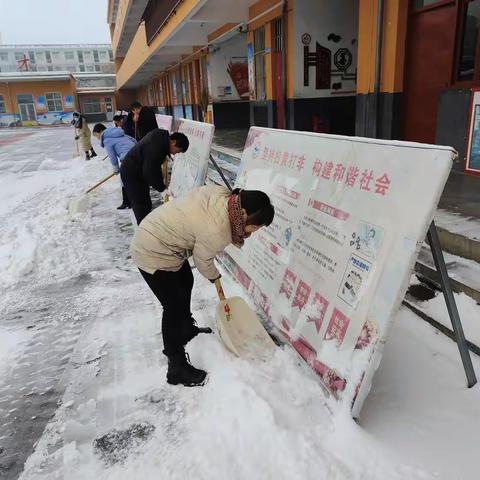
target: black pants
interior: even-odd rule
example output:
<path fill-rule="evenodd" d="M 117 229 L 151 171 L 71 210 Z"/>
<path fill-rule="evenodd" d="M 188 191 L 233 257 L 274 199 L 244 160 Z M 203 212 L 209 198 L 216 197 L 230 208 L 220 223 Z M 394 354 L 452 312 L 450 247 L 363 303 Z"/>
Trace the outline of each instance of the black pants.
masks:
<path fill-rule="evenodd" d="M 186 260 L 181 268 L 178 272 L 161 271 L 157 270 L 154 274 L 150 274 L 140 269 L 140 272 L 150 288 L 163 306 L 162 333 L 164 344 L 164 349 L 163 353 L 167 356 L 173 356 L 184 352 L 184 346 L 195 334 L 198 329 L 194 324 L 194 320 L 190 311 L 191 296 L 194 280 L 190 265 Z"/>
<path fill-rule="evenodd" d="M 127 178 L 122 175 L 121 177 L 123 185 L 131 207 L 133 211 L 138 224 L 152 211 L 152 203 L 150 195 L 150 187 L 146 182 L 138 178 Z"/>

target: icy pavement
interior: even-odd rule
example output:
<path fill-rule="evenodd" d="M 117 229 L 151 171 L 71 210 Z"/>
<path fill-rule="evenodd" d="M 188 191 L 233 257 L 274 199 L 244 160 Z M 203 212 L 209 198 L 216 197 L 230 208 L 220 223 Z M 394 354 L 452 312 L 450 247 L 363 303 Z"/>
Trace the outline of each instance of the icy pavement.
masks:
<path fill-rule="evenodd" d="M 0 372 L 0 479 L 20 478 L 24 480 L 87 479 L 235 479 L 329 479 L 476 479 L 480 424 L 480 387 L 467 390 L 456 345 L 403 308 L 399 313 L 370 394 L 358 425 L 345 411 L 329 412 L 322 401 L 322 392 L 314 377 L 289 347 L 279 347 L 271 360 L 257 365 L 231 356 L 215 335 L 197 337 L 188 348 L 193 364 L 209 371 L 209 382 L 202 388 L 175 387 L 165 384 L 166 360 L 161 353 L 160 308 L 129 259 L 128 244 L 133 231 L 128 212 L 115 210 L 120 198 L 118 181 L 114 178 L 93 194 L 89 211 L 72 217 L 66 208 L 70 199 L 110 171 L 108 162 L 72 159 L 72 132 L 67 129 L 43 129 L 0 147 L 0 255 L 2 296 L 0 306 L 1 363 Z M 199 324 L 214 327 L 215 289 L 196 274 L 192 308 Z M 223 285 L 228 294 L 242 294 L 241 289 L 226 278 Z M 49 145 L 47 153 L 37 154 L 38 145 Z M 480 374 L 480 362 L 474 357 L 475 370 Z M 480 310 L 472 308 L 471 315 L 478 319 Z"/>

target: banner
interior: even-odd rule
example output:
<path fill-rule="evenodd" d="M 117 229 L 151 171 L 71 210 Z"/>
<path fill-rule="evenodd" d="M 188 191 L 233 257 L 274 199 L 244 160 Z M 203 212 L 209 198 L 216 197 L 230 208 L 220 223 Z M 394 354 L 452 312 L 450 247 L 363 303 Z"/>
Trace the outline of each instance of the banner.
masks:
<path fill-rule="evenodd" d="M 185 119 L 180 119 L 178 127 L 178 132 L 183 133 L 189 138 L 189 147 L 186 153 L 175 155 L 173 163 L 171 181 L 169 187 L 170 194 L 175 198 L 180 197 L 197 187 L 204 185 L 207 174 L 211 143 L 213 139 L 214 125 Z"/>
<path fill-rule="evenodd" d="M 169 115 L 155 114 L 157 115 L 155 115 L 158 128 L 166 130 L 169 132 L 171 132 L 173 117 Z"/>
<path fill-rule="evenodd" d="M 372 375 L 378 366 L 386 335 L 405 293 L 414 264 L 451 168 L 455 152 L 450 148 L 417 144 L 276 130 L 252 127 L 248 135 L 236 184 L 239 188 L 264 190 L 270 197 L 276 209 L 274 223 L 254 234 L 241 249 L 229 246 L 221 260 L 247 290 L 265 317 L 273 322 L 302 357 L 317 373 L 330 402 L 346 402 L 356 417 L 370 388 Z"/>

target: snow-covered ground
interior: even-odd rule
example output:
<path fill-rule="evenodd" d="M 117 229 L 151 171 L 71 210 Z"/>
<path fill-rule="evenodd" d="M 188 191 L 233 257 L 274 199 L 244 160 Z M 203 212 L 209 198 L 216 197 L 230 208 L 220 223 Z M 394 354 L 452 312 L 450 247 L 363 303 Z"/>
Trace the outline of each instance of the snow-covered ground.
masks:
<path fill-rule="evenodd" d="M 128 257 L 128 244 L 133 231 L 129 212 L 114 209 L 121 200 L 117 178 L 97 189 L 86 212 L 73 215 L 68 211 L 69 200 L 110 172 L 109 163 L 96 159 L 89 162 L 71 156 L 74 148 L 70 129 L 46 128 L 0 147 L 0 255 L 2 296 L 0 303 L 0 362 L 9 364 L 0 368 L 0 478 L 30 480 L 125 479 L 326 479 L 473 479 L 479 476 L 480 386 L 467 390 L 457 346 L 407 310 L 400 310 L 359 422 L 355 423 L 345 411 L 329 412 L 322 400 L 322 391 L 312 374 L 289 347 L 279 347 L 271 360 L 256 364 L 230 356 L 215 335 L 197 337 L 188 348 L 192 363 L 209 371 L 209 381 L 204 387 L 188 389 L 165 384 L 166 360 L 161 353 L 160 308 Z M 213 287 L 196 274 L 192 309 L 199 324 L 213 326 L 216 297 Z M 244 295 L 240 288 L 225 277 L 224 286 L 227 293 Z M 479 308 L 469 307 L 469 329 L 479 317 Z M 480 376 L 480 361 L 474 357 L 475 369 Z M 14 133 L 0 130 L 0 140 Z"/>

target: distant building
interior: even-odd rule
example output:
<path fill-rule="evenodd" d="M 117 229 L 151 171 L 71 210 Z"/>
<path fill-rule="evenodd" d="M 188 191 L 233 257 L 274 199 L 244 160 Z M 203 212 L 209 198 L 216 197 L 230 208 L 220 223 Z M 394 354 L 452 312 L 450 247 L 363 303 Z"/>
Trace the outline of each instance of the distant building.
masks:
<path fill-rule="evenodd" d="M 43 45 L 0 45 L 0 72 L 9 72 L 28 71 L 35 72 L 58 71 L 67 71 L 71 73 L 115 73 L 111 46 L 107 44 L 80 44 L 62 45 L 47 44 Z"/>
<path fill-rule="evenodd" d="M 111 46 L 107 44 L 90 44 L 86 45 L 0 45 L 0 126 L 42 125 L 68 123 L 74 110 L 79 110 L 90 122 L 111 121 L 116 108 L 114 95 L 116 86 Z"/>

